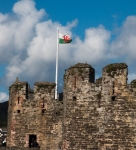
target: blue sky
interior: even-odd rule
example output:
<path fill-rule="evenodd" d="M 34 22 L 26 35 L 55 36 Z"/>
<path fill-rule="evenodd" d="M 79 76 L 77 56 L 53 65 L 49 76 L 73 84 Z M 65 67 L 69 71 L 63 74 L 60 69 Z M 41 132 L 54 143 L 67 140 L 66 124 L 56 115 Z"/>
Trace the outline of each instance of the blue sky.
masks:
<path fill-rule="evenodd" d="M 61 22 L 64 26 L 67 22 L 76 19 L 80 20 L 78 25 L 81 29 L 78 31 L 83 30 L 84 33 L 84 29 L 89 27 L 92 26 L 99 26 L 97 25 L 102 24 L 108 29 L 113 29 L 114 25 L 114 24 L 121 25 L 124 20 L 125 20 L 127 16 L 134 15 L 135 15 L 136 11 L 135 9 L 136 3 L 136 1 L 134 0 L 129 1 L 127 0 L 126 1 L 122 0 L 118 1 L 119 0 L 102 0 L 104 1 L 96 0 L 90 0 L 82 1 L 84 0 L 79 1 L 75 0 L 76 1 L 70 0 L 65 3 L 61 0 L 57 1 L 53 1 L 35 0 L 36 6 L 38 10 L 42 8 L 45 9 L 48 14 L 48 18 L 52 19 L 53 21 L 57 21 Z M 1 0 L 0 3 L 0 9 L 2 13 L 7 13 L 12 12 L 13 5 L 19 0 Z"/>
<path fill-rule="evenodd" d="M 56 40 L 56 28 L 59 27 L 62 34 L 69 34 L 73 39 L 73 43 L 66 45 L 60 45 L 59 64 L 59 92 L 62 92 L 64 70 L 75 63 L 82 62 L 86 62 L 92 65 L 96 71 L 96 78 L 101 77 L 102 68 L 109 63 L 120 62 L 124 62 L 128 64 L 129 70 L 128 83 L 132 80 L 136 78 L 135 62 L 136 58 L 136 0 L 127 1 L 129 0 L 102 0 L 104 1 L 96 0 L 79 0 L 81 1 L 73 0 L 66 1 L 44 0 L 0 0 L 0 77 L 0 103 L 8 99 L 8 88 L 14 81 L 17 76 L 21 80 L 29 82 L 32 88 L 34 83 L 37 81 L 49 81 L 54 82 L 55 74 L 55 62 Z"/>

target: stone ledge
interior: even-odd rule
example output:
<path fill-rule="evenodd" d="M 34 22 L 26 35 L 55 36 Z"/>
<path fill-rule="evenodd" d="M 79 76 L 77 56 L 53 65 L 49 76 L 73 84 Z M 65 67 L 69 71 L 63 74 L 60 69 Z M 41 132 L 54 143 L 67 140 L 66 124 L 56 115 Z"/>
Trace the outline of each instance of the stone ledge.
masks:
<path fill-rule="evenodd" d="M 128 68 L 127 64 L 125 63 L 112 63 L 114 64 L 110 64 L 104 67 L 102 70 L 107 72 L 108 70 L 108 72 L 111 71 L 116 71 L 118 69 L 123 69 Z"/>
<path fill-rule="evenodd" d="M 78 63 L 74 65 L 69 68 L 69 69 L 72 68 L 93 68 L 94 69 L 92 66 L 86 63 Z"/>

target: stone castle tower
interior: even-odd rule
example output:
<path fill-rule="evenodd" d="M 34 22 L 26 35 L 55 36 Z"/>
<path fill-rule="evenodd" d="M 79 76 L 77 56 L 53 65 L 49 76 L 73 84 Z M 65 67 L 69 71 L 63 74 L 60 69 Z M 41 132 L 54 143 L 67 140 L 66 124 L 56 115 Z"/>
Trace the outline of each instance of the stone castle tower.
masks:
<path fill-rule="evenodd" d="M 126 63 L 110 64 L 103 68 L 102 73 L 102 78 L 100 78 L 95 81 L 95 71 L 91 65 L 79 63 L 66 70 L 64 78 L 63 100 L 59 101 L 54 99 L 55 87 L 55 83 L 45 82 L 36 82 L 34 86 L 34 90 L 30 89 L 27 82 L 22 82 L 17 79 L 9 89 L 10 93 L 8 114 L 8 126 L 7 147 L 17 147 L 25 149 L 26 148 L 31 147 L 31 143 L 32 139 L 36 139 L 40 146 L 40 150 L 57 150 L 60 145 L 63 150 L 103 150 L 134 150 L 136 146 L 136 80 L 133 80 L 128 86 L 127 79 L 128 69 Z"/>

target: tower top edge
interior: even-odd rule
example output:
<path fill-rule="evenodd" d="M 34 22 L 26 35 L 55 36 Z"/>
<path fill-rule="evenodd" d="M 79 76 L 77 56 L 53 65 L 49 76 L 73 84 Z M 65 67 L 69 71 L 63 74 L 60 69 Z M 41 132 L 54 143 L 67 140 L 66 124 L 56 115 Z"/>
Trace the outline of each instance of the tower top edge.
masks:
<path fill-rule="evenodd" d="M 35 86 L 40 85 L 48 85 L 46 86 L 55 85 L 53 86 L 57 85 L 53 82 L 35 82 L 34 86 L 35 84 Z"/>
<path fill-rule="evenodd" d="M 78 63 L 76 64 L 72 66 L 71 65 L 69 69 L 74 68 L 90 68 L 94 69 L 90 64 L 86 63 Z"/>
<path fill-rule="evenodd" d="M 112 63 L 114 64 L 110 64 L 104 67 L 102 70 L 105 71 L 113 68 L 124 69 L 128 68 L 128 65 L 125 63 Z"/>

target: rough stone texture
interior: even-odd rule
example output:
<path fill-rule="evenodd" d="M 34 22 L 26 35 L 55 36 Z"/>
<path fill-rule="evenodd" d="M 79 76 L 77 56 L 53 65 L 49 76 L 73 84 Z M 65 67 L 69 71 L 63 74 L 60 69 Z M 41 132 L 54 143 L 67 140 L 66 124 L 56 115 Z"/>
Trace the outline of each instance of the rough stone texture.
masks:
<path fill-rule="evenodd" d="M 0 150 L 40 150 L 40 148 L 23 148 L 11 147 L 0 147 Z"/>
<path fill-rule="evenodd" d="M 66 70 L 64 77 L 63 101 L 56 101 L 54 98 L 55 84 L 47 82 L 36 82 L 34 86 L 34 91 L 30 89 L 27 82 L 21 82 L 17 80 L 10 88 L 9 108 L 8 129 L 7 146 L 11 147 L 15 146 L 19 148 L 29 147 L 29 135 L 33 134 L 37 136 L 37 140 L 41 150 L 57 150 L 59 145 L 61 145 L 63 150 L 112 150 L 134 150 L 136 146 L 136 80 L 133 80 L 128 86 L 127 81 L 128 70 L 126 63 L 117 63 L 108 65 L 102 69 L 102 78 L 98 78 L 95 83 L 95 70 L 88 64 L 79 63 Z"/>
<path fill-rule="evenodd" d="M 36 135 L 37 137 L 37 142 L 39 143 L 41 150 L 44 149 L 48 149 L 52 150 L 58 148 L 58 143 L 63 140 L 62 139 L 62 132 L 61 134 L 62 128 L 61 130 L 62 126 L 61 116 L 57 114 L 59 102 L 57 102 L 54 98 L 54 93 L 55 83 L 43 82 L 36 82 L 34 86 L 33 96 L 32 94 L 32 90 L 28 89 L 28 84 L 23 82 L 18 81 L 13 84 L 10 88 L 9 108 L 8 127 L 7 146 L 10 147 L 16 146 L 17 147 L 29 147 L 29 135 Z"/>

